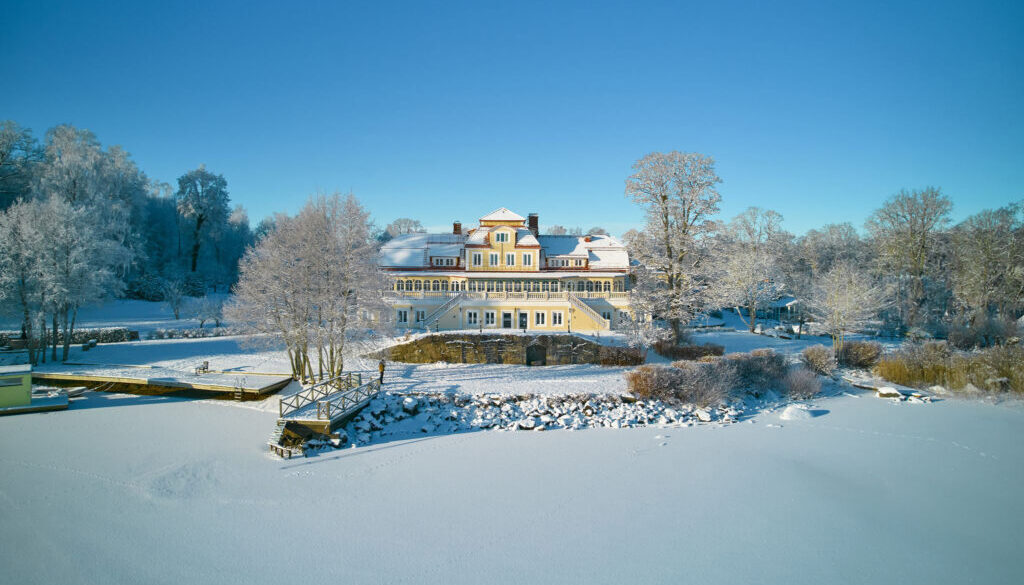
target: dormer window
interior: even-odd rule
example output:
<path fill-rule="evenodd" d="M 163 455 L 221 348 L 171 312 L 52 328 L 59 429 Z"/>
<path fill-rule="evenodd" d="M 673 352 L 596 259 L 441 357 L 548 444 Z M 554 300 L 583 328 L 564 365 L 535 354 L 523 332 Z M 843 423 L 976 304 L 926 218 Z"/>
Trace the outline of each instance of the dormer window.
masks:
<path fill-rule="evenodd" d="M 508 243 L 508 232 L 497 232 L 495 235 L 495 242 L 500 243 Z"/>

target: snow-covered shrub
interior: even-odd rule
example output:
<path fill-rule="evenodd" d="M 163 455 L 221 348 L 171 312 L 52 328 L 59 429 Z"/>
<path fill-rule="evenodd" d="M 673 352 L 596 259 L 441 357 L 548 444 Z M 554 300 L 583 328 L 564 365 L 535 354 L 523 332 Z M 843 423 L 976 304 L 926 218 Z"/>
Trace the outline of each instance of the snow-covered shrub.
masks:
<path fill-rule="evenodd" d="M 738 379 L 732 364 L 722 360 L 711 362 L 684 361 L 675 362 L 671 367 L 656 365 L 641 366 L 626 374 L 627 385 L 634 396 L 643 399 L 657 399 L 672 403 L 690 404 L 702 407 L 718 404 L 726 400 L 737 385 Z"/>
<path fill-rule="evenodd" d="M 683 381 L 683 372 L 680 368 L 658 365 L 644 365 L 625 373 L 628 388 L 631 394 L 640 399 L 659 399 L 666 400 L 673 396 L 676 388 L 680 387 Z"/>
<path fill-rule="evenodd" d="M 661 340 L 654 344 L 655 351 L 661 355 L 676 360 L 696 360 L 706 356 L 720 356 L 724 354 L 724 346 L 709 343 L 702 345 L 687 344 L 685 345 L 676 345 L 670 340 Z"/>
<path fill-rule="evenodd" d="M 971 385 L 976 388 L 997 392 L 1007 391 L 1024 392 L 1024 348 L 1018 346 L 994 347 L 972 354 L 960 354 L 953 352 L 945 343 L 930 343 L 922 345 L 908 346 L 880 360 L 873 370 L 876 374 L 894 383 L 910 386 L 925 386 L 938 384 L 954 390 L 963 389 Z"/>
<path fill-rule="evenodd" d="M 953 346 L 959 349 L 968 349 L 981 348 L 1004 343 L 1008 340 L 1019 336 L 1020 332 L 1017 323 L 1012 319 L 1004 317 L 993 316 L 985 318 L 978 318 L 972 323 L 961 322 L 953 324 L 948 328 L 947 339 Z"/>
<path fill-rule="evenodd" d="M 856 341 L 847 341 L 842 346 L 837 356 L 839 363 L 845 366 L 860 368 L 869 368 L 877 363 L 882 354 L 882 345 L 876 342 Z"/>
<path fill-rule="evenodd" d="M 640 348 L 621 347 L 613 346 L 599 346 L 599 364 L 611 366 L 630 366 L 642 364 L 646 356 L 646 351 Z"/>
<path fill-rule="evenodd" d="M 830 376 L 837 366 L 833 350 L 822 345 L 816 345 L 805 348 L 801 354 L 801 359 L 805 366 L 812 371 L 822 375 Z"/>
<path fill-rule="evenodd" d="M 741 385 L 754 388 L 780 388 L 788 369 L 785 357 L 770 349 L 759 349 L 748 353 L 735 353 L 726 355 L 724 359 L 733 364 Z"/>
<path fill-rule="evenodd" d="M 812 398 L 820 393 L 821 389 L 821 382 L 815 373 L 805 367 L 799 366 L 790 369 L 784 379 L 784 385 L 787 394 L 790 398 L 800 400 Z"/>

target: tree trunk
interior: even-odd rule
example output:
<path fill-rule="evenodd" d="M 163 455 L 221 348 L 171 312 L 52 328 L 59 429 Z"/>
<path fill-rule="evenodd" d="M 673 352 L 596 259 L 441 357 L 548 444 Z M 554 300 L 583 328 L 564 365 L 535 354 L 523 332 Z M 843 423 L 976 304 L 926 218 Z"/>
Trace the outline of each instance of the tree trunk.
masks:
<path fill-rule="evenodd" d="M 52 315 L 52 340 L 51 361 L 56 361 L 57 357 L 58 335 L 58 315 L 56 309 Z"/>
<path fill-rule="evenodd" d="M 749 330 L 752 334 L 755 331 L 757 318 L 756 311 L 756 302 L 752 302 L 748 307 L 748 311 L 750 316 Z"/>
<path fill-rule="evenodd" d="M 196 222 L 196 227 L 194 233 L 194 238 L 191 255 L 191 272 L 195 273 L 197 268 L 197 263 L 201 242 L 200 238 L 201 228 L 205 218 L 198 216 Z"/>
<path fill-rule="evenodd" d="M 33 346 L 32 331 L 32 325 L 30 312 L 26 304 L 24 307 L 23 321 L 22 328 L 28 354 L 29 363 L 33 366 L 37 364 L 37 357 L 35 349 Z"/>
<path fill-rule="evenodd" d="M 679 345 L 681 340 L 682 334 L 682 326 L 680 318 L 670 318 L 670 325 L 672 330 L 673 340 L 674 345 Z"/>
<path fill-rule="evenodd" d="M 62 354 L 62 361 L 67 361 L 72 338 L 73 337 L 74 325 L 77 315 L 77 307 L 70 311 L 64 311 L 64 340 Z M 69 320 L 69 312 L 71 314 Z"/>

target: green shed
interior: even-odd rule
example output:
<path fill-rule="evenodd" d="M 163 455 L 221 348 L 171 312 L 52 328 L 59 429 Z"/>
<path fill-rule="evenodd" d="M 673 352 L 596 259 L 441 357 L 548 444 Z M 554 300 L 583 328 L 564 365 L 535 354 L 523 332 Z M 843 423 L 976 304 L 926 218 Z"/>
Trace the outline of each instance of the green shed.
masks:
<path fill-rule="evenodd" d="M 0 408 L 22 406 L 28 406 L 31 402 L 31 365 L 22 364 L 18 365 L 0 366 Z"/>

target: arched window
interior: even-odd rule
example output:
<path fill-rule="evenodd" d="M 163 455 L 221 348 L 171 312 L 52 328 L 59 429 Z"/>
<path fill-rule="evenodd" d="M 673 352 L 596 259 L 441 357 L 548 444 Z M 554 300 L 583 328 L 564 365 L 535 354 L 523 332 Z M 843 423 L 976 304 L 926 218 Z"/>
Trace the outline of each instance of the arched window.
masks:
<path fill-rule="evenodd" d="M 623 281 L 620 279 L 616 279 L 614 282 L 614 291 L 617 292 L 623 292 Z"/>
<path fill-rule="evenodd" d="M 542 291 L 546 292 L 549 291 L 549 282 L 547 281 L 543 281 L 542 286 Z"/>
<path fill-rule="evenodd" d="M 415 291 L 420 291 L 422 288 L 422 281 L 418 280 L 414 280 L 414 287 Z"/>
<path fill-rule="evenodd" d="M 435 291 L 440 291 L 440 281 L 438 280 L 433 280 L 432 285 L 432 290 Z"/>
<path fill-rule="evenodd" d="M 413 281 L 411 280 L 406 280 L 405 283 L 405 290 L 408 291 L 413 291 Z"/>
<path fill-rule="evenodd" d="M 589 292 L 593 291 L 593 281 L 586 281 L 586 291 Z"/>
<path fill-rule="evenodd" d="M 449 285 L 448 281 L 441 281 L 441 290 L 447 292 L 449 287 Z"/>
<path fill-rule="evenodd" d="M 521 281 L 515 281 L 514 284 L 514 291 L 517 292 L 521 292 L 522 288 L 522 284 Z"/>
<path fill-rule="evenodd" d="M 400 291 L 404 291 L 404 281 L 400 280 L 397 280 L 395 286 L 395 290 Z"/>
<path fill-rule="evenodd" d="M 606 292 L 610 292 L 611 290 L 611 285 L 610 281 L 604 281 L 603 287 L 603 291 Z"/>

